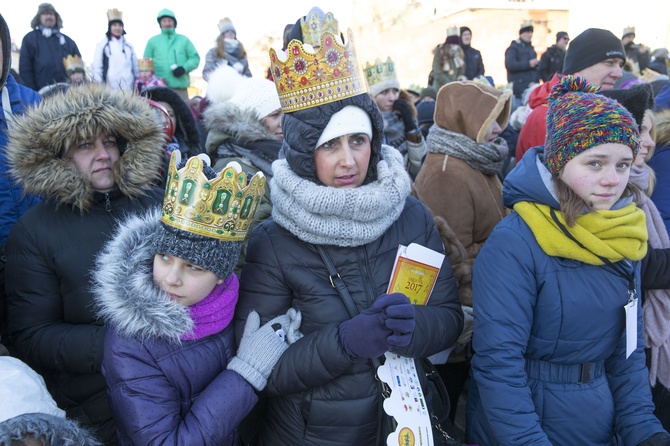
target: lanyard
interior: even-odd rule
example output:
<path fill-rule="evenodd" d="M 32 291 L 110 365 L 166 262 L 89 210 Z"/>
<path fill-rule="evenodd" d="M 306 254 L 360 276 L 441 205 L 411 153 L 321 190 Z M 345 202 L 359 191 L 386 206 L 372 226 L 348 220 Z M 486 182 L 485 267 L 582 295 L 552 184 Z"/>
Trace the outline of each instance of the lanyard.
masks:
<path fill-rule="evenodd" d="M 554 209 L 550 209 L 550 213 L 552 218 L 564 234 L 574 242 L 581 248 L 590 252 L 600 259 L 604 264 L 610 268 L 619 276 L 627 280 L 628 282 L 628 290 L 629 302 L 634 301 L 636 289 L 635 284 L 635 272 L 634 267 L 631 273 L 629 273 L 622 267 L 613 263 L 608 259 L 600 256 L 597 254 L 593 253 L 586 248 L 577 240 L 573 236 L 558 219 Z"/>

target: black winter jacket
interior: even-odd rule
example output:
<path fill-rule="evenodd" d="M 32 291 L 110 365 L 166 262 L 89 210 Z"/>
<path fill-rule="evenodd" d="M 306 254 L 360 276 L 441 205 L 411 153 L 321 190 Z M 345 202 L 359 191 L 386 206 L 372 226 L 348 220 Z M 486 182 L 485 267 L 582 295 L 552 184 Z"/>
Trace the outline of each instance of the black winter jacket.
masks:
<path fill-rule="evenodd" d="M 472 80 L 480 76 L 484 76 L 485 70 L 481 53 L 480 51 L 474 48 L 469 45 L 464 45 L 462 44 L 460 45 L 464 52 L 465 58 L 465 75 L 467 79 Z"/>
<path fill-rule="evenodd" d="M 69 37 L 63 34 L 63 45 L 58 35 L 54 34 L 47 38 L 43 36 L 41 30 L 37 29 L 26 34 L 23 39 L 20 52 L 19 69 L 24 85 L 38 92 L 42 87 L 59 82 L 68 82 L 69 78 L 62 60 L 69 55 L 82 56 L 75 42 Z"/>
<path fill-rule="evenodd" d="M 513 95 L 520 98 L 524 91 L 532 83 L 538 81 L 539 77 L 537 69 L 531 67 L 529 62 L 537 57 L 536 52 L 531 44 L 518 39 L 511 42 L 510 46 L 505 50 L 505 67 L 507 71 L 507 82 L 513 82 Z"/>
<path fill-rule="evenodd" d="M 365 445 L 386 444 L 385 438 L 378 438 L 378 427 L 382 416 L 380 386 L 369 360 L 352 360 L 345 352 L 339 340 L 338 329 L 340 323 L 350 318 L 343 301 L 330 283 L 328 271 L 315 247 L 297 238 L 270 218 L 257 227 L 250 239 L 236 315 L 236 333 L 241 334 L 245 318 L 251 309 L 257 310 L 264 322 L 293 307 L 302 312 L 301 331 L 305 336 L 288 348 L 274 368 L 265 391 L 268 398 L 260 440 L 263 445 Z M 350 248 L 325 246 L 360 312 L 369 307 L 375 299 L 386 292 L 399 244 L 418 243 L 440 252 L 445 251 L 428 209 L 412 197 L 407 197 L 402 215 L 377 240 L 362 246 Z M 409 357 L 425 358 L 452 345 L 461 331 L 462 317 L 452 270 L 445 260 L 428 305 L 416 307 L 416 326 L 410 346 L 396 353 Z"/>

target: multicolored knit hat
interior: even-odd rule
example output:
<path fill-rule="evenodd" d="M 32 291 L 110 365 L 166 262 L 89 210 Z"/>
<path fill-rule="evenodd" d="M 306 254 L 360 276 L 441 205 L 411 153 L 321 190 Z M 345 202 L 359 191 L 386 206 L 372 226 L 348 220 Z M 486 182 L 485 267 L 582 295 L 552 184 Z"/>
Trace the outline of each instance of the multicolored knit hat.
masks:
<path fill-rule="evenodd" d="M 599 94 L 599 89 L 595 85 L 588 83 L 584 77 L 566 76 L 554 87 L 548 100 L 549 106 L 546 119 L 547 135 L 545 143 L 545 164 L 550 172 L 555 173 L 559 172 L 567 162 L 582 152 L 595 146 L 610 143 L 623 144 L 631 148 L 635 157 L 639 148 L 639 133 L 635 120 L 628 110 L 616 101 Z"/>

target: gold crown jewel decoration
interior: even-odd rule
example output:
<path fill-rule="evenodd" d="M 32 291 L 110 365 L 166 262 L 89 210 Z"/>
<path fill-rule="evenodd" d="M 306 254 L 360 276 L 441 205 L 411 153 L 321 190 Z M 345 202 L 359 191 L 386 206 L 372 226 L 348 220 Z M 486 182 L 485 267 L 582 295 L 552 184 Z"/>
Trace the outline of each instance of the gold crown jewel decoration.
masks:
<path fill-rule="evenodd" d="M 78 71 L 85 72 L 84 65 L 83 61 L 80 56 L 76 55 L 69 55 L 63 58 L 63 63 L 67 73 L 72 73 Z"/>
<path fill-rule="evenodd" d="M 247 182 L 247 176 L 236 162 L 229 163 L 214 179 L 207 179 L 203 172 L 203 164 L 209 164 L 209 159 L 206 155 L 189 158 L 184 167 L 177 171 L 181 156 L 178 150 L 172 153 L 168 172 L 166 189 L 163 204 L 161 221 L 166 225 L 195 234 L 224 241 L 243 241 L 264 193 L 266 180 L 262 172 L 257 173 Z"/>
<path fill-rule="evenodd" d="M 327 32 L 321 35 L 319 48 L 315 51 L 307 50 L 303 43 L 297 40 L 292 40 L 288 45 L 286 53 L 270 49 L 269 53 L 271 62 L 273 77 L 283 112 L 289 113 L 333 102 L 368 92 L 361 75 L 353 42 L 353 33 L 348 29 L 347 34 L 347 43 L 343 44 L 337 35 Z"/>
<path fill-rule="evenodd" d="M 319 46 L 321 35 L 327 32 L 331 33 L 335 35 L 339 35 L 339 25 L 333 14 L 331 12 L 325 13 L 318 7 L 313 7 L 307 15 L 300 20 L 301 29 L 303 37 L 303 43 L 311 45 L 315 47 Z"/>
<path fill-rule="evenodd" d="M 114 9 L 110 9 L 107 11 L 107 15 L 108 21 L 109 22 L 117 20 L 118 21 L 122 21 L 123 17 L 122 12 L 115 8 Z"/>
<path fill-rule="evenodd" d="M 370 86 L 386 81 L 393 81 L 397 80 L 394 63 L 389 56 L 385 62 L 383 62 L 378 58 L 375 60 L 374 65 L 366 64 L 364 71 L 367 83 Z"/>
<path fill-rule="evenodd" d="M 154 63 L 152 58 L 142 58 L 138 60 L 138 69 L 141 71 L 153 71 L 154 69 Z"/>

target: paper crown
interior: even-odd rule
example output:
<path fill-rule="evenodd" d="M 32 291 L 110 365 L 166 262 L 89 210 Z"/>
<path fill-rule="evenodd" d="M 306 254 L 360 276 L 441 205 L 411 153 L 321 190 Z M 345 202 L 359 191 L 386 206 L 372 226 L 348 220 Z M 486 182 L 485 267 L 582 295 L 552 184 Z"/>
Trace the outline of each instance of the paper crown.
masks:
<path fill-rule="evenodd" d="M 63 58 L 63 63 L 67 73 L 70 74 L 78 71 L 81 72 L 85 72 L 84 64 L 80 56 L 76 55 L 69 55 Z"/>
<path fill-rule="evenodd" d="M 447 27 L 447 37 L 454 36 L 460 36 L 459 29 L 457 26 Z"/>
<path fill-rule="evenodd" d="M 320 45 L 320 38 L 326 31 L 335 35 L 339 35 L 339 25 L 333 14 L 331 12 L 325 13 L 318 7 L 313 7 L 305 17 L 301 18 L 300 23 L 303 39 L 303 44 L 308 44 L 316 47 Z"/>
<path fill-rule="evenodd" d="M 241 241 L 245 239 L 250 225 L 264 193 L 266 180 L 262 172 L 257 172 L 247 183 L 247 177 L 237 162 L 230 163 L 213 179 L 208 179 L 203 172 L 204 159 L 196 156 L 189 158 L 184 167 L 177 171 L 177 167 L 181 160 L 181 153 L 177 150 L 172 153 L 169 166 L 161 220 L 166 225 L 195 234 L 223 241 Z"/>
<path fill-rule="evenodd" d="M 520 31 L 521 32 L 525 30 L 533 30 L 533 21 L 531 20 L 524 20 L 521 24 L 519 29 Z"/>
<path fill-rule="evenodd" d="M 368 87 L 386 81 L 395 81 L 397 80 L 394 63 L 389 56 L 384 63 L 378 57 L 372 66 L 367 62 L 364 71 L 364 72 Z"/>
<path fill-rule="evenodd" d="M 153 71 L 154 69 L 154 62 L 152 58 L 142 58 L 138 60 L 138 69 L 141 71 Z"/>
<path fill-rule="evenodd" d="M 353 32 L 347 30 L 347 43 L 342 45 L 340 37 L 328 32 L 321 35 L 319 48 L 315 51 L 308 49 L 299 40 L 293 40 L 288 44 L 286 53 L 272 49 L 269 52 L 273 77 L 283 112 L 289 113 L 333 102 L 367 92 L 359 67 L 354 46 Z"/>
<path fill-rule="evenodd" d="M 108 9 L 107 14 L 108 22 L 117 21 L 121 21 L 123 20 L 123 16 L 122 12 L 115 8 L 113 9 Z"/>
<path fill-rule="evenodd" d="M 635 35 L 635 33 L 636 31 L 634 26 L 627 26 L 629 27 L 625 27 L 623 31 L 623 37 L 625 37 L 627 35 L 631 34 Z"/>

